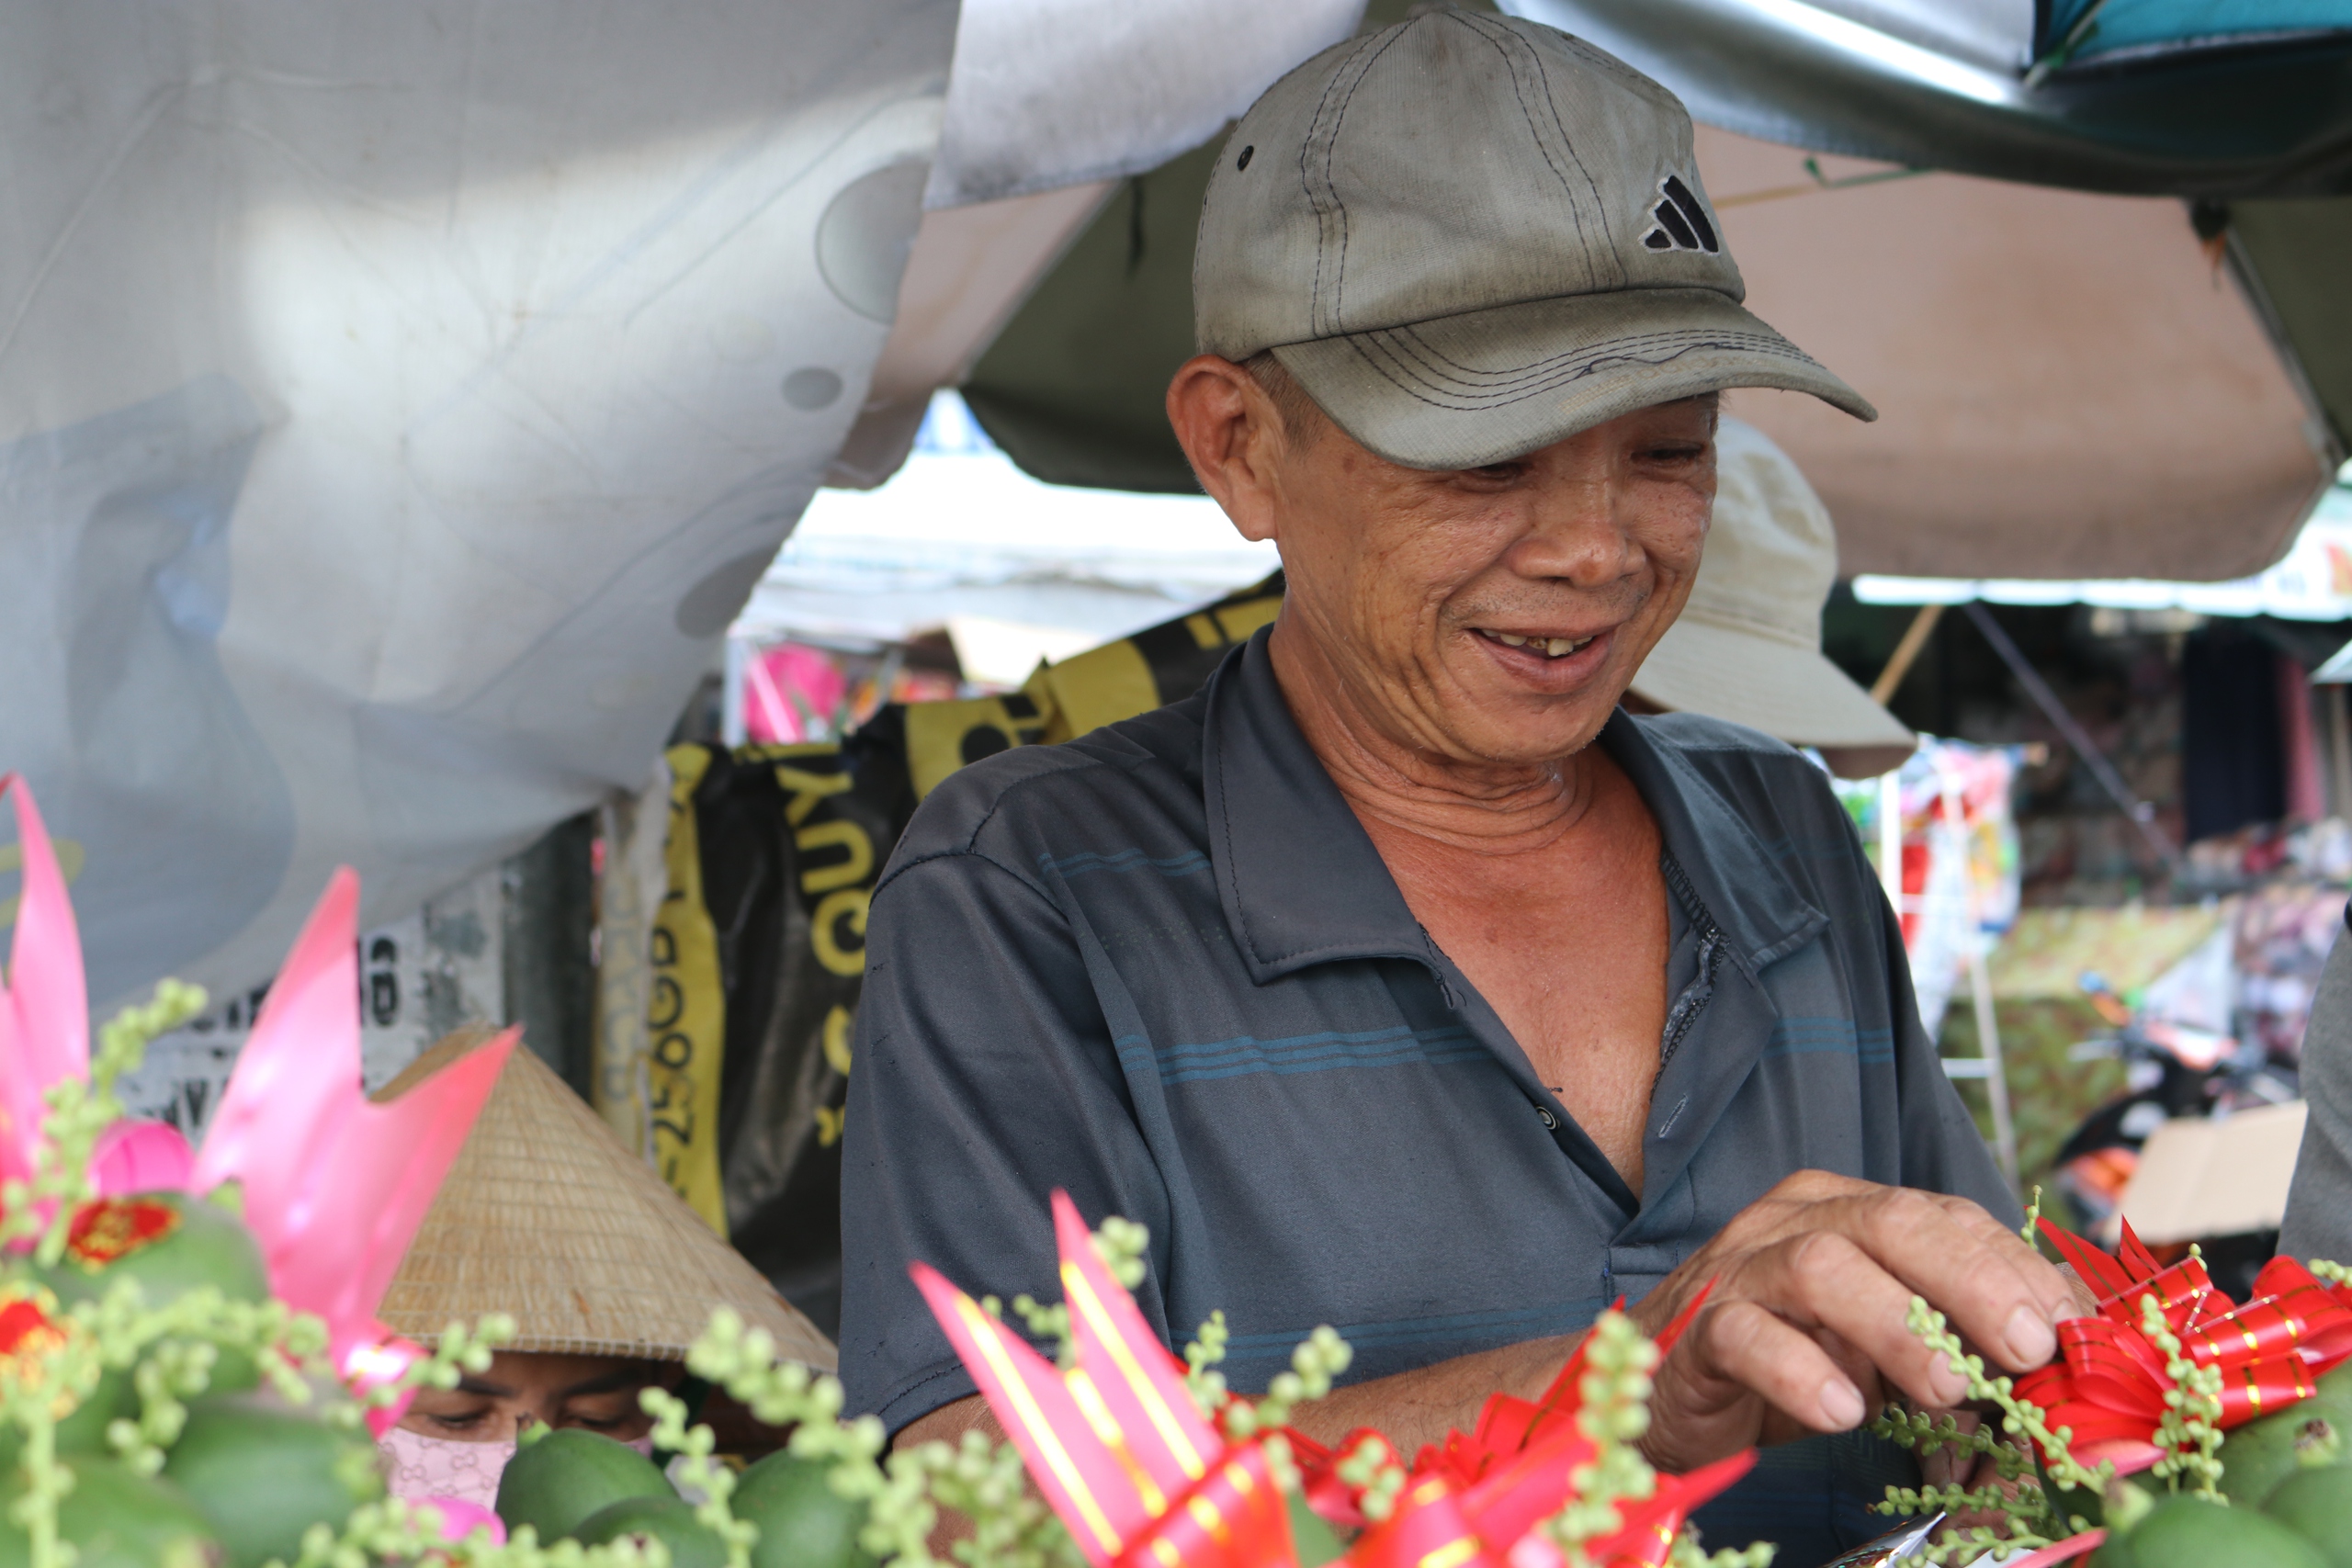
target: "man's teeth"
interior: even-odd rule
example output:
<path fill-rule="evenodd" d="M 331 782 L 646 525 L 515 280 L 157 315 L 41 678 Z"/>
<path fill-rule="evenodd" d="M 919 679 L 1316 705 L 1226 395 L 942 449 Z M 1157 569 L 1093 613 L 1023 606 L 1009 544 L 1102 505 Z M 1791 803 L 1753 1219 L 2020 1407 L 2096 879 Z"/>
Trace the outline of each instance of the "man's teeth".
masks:
<path fill-rule="evenodd" d="M 1507 646 L 1515 647 L 1531 646 L 1553 659 L 1563 657 L 1580 649 L 1591 640 L 1590 637 L 1572 639 L 1560 637 L 1544 638 L 1502 632 L 1488 632 L 1488 636 Z"/>

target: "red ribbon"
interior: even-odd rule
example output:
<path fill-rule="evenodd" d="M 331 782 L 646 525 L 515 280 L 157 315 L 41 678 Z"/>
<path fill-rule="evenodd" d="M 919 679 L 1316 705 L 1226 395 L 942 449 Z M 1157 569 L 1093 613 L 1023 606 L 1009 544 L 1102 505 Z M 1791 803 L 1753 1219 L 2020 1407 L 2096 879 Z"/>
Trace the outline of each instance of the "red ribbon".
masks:
<path fill-rule="evenodd" d="M 1166 1568 L 1170 1563 L 1219 1568 L 1284 1568 L 1295 1562 L 1283 1495 L 1273 1482 L 1263 1449 L 1254 1442 L 1231 1446 L 1207 1473 L 1161 1512 L 1146 1531 L 1131 1540 L 1114 1561 L 1114 1568 Z"/>
<path fill-rule="evenodd" d="M 1596 1448 L 1578 1425 L 1588 1337 L 1537 1401 L 1497 1393 L 1485 1403 L 1473 1433 L 1449 1432 L 1442 1444 L 1423 1446 L 1390 1518 L 1366 1530 L 1347 1555 L 1351 1568 L 1560 1568 L 1562 1555 L 1533 1526 L 1567 1504 L 1576 1470 L 1591 1461 Z M 1622 1525 L 1611 1537 L 1584 1544 L 1589 1560 L 1606 1568 L 1662 1568 L 1690 1512 L 1738 1479 L 1755 1461 L 1751 1450 L 1681 1476 L 1660 1475 L 1652 1497 L 1616 1504 Z M 1294 1431 L 1289 1435 L 1312 1507 L 1334 1522 L 1362 1527 L 1361 1493 L 1340 1479 L 1337 1463 L 1370 1441 L 1384 1464 L 1397 1462 L 1385 1437 L 1362 1427 L 1331 1450 Z M 1672 1348 L 1706 1300 L 1710 1283 L 1657 1339 L 1661 1353 Z"/>
<path fill-rule="evenodd" d="M 2041 1232 L 2098 1296 L 2097 1314 L 2058 1324 L 2059 1358 L 2017 1381 L 2016 1393 L 2041 1407 L 2052 1428 L 2071 1428 L 2070 1450 L 2082 1463 L 2113 1461 L 2120 1474 L 2153 1465 L 2165 1451 L 2154 1440 L 2172 1389 L 2165 1356 L 2141 1329 L 2142 1301 L 2153 1295 L 2190 1361 L 2223 1371 L 2220 1428 L 2227 1430 L 2299 1402 L 2313 1393 L 2317 1377 L 2352 1355 L 2352 1294 L 2328 1289 L 2292 1258 L 2275 1258 L 2258 1273 L 2250 1303 L 2232 1310 L 2195 1257 L 2167 1267 L 2159 1264 L 2125 1223 L 2118 1258 L 2044 1222 Z"/>

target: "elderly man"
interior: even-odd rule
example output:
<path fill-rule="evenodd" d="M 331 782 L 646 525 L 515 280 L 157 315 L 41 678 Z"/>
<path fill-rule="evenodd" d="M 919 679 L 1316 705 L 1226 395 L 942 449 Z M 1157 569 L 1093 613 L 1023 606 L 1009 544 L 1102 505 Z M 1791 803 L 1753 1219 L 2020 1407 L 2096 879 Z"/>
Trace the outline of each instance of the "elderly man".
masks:
<path fill-rule="evenodd" d="M 1654 1331 L 1713 1280 L 1708 1307 L 1659 1372 L 1650 1452 L 1677 1471 L 1756 1442 L 1852 1431 L 1884 1396 L 1950 1404 L 1962 1391 L 1905 1329 L 1911 1295 L 1926 1295 L 1997 1364 L 2023 1371 L 2052 1355 L 2064 1282 L 2009 1231 L 2015 1211 L 1922 1032 L 1880 886 L 1820 773 L 1781 742 L 1695 715 L 1634 719 L 1617 702 L 1690 592 L 1710 516 L 1717 391 L 1740 385 L 1801 389 L 1869 418 L 1860 398 L 1746 311 L 1672 96 L 1609 57 L 1540 25 L 1442 10 L 1329 51 L 1272 87 L 1235 129 L 1206 195 L 1194 271 L 1200 355 L 1175 376 L 1167 406 L 1202 483 L 1248 537 L 1277 541 L 1289 579 L 1283 610 L 1193 698 L 1061 746 L 1005 752 L 956 773 L 917 813 L 876 892 L 845 1148 L 842 1369 L 852 1402 L 909 1437 L 951 1434 L 984 1415 L 904 1273 L 920 1258 L 976 1291 L 1055 1294 L 1048 1190 L 1150 1227 L 1143 1308 L 1173 1343 L 1224 1308 L 1236 1384 L 1261 1387 L 1307 1330 L 1330 1323 L 1356 1346 L 1353 1381 L 1303 1418 L 1321 1437 L 1375 1424 L 1406 1451 L 1472 1419 L 1490 1392 L 1538 1392 L 1598 1312 L 1622 1293 Z M 1829 1505 L 1798 1488 L 1781 1538 L 1801 1562 Z"/>

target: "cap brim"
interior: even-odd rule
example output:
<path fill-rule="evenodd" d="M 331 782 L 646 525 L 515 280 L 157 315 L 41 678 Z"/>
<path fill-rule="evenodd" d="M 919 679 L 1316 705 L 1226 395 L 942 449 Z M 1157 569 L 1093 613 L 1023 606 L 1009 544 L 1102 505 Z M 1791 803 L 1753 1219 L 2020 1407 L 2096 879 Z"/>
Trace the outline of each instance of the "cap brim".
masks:
<path fill-rule="evenodd" d="M 1724 293 L 1705 288 L 1647 288 L 1528 301 L 1402 326 L 1277 346 L 1274 355 L 1329 416 L 1359 444 L 1393 462 L 1430 469 L 1472 468 L 1510 460 L 1641 408 L 1736 387 L 1774 388 L 1810 393 L 1860 419 L 1876 419 L 1870 402 Z"/>
<path fill-rule="evenodd" d="M 1655 645 L 1630 685 L 1634 692 L 1659 706 L 1729 719 L 1795 745 L 1895 754 L 1896 762 L 1917 747 L 1917 737 L 1820 652 L 1768 635 L 1685 613 Z"/>

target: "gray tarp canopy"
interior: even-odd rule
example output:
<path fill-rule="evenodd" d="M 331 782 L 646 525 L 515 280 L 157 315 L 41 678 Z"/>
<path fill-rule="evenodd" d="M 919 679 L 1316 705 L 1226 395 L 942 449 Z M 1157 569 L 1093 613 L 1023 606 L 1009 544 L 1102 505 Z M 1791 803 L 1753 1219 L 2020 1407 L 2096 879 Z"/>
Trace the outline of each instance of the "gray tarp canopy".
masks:
<path fill-rule="evenodd" d="M 1559 26 L 1619 53 L 1682 94 L 1704 127 L 1699 161 L 1758 311 L 1866 391 L 1886 416 L 1866 428 L 1780 393 L 1736 400 L 1804 464 L 1838 514 L 1849 570 L 1938 575 L 2241 577 L 2277 558 L 2345 452 L 2352 423 L 2352 197 L 2327 195 L 2352 183 L 2352 4 L 2170 6 L 2232 27 L 2184 43 L 2165 38 L 2169 0 L 2113 0 L 2094 18 L 2123 40 L 2110 49 L 2094 26 L 2067 57 L 2051 28 L 2079 21 L 2082 6 L 2018 0 L 1510 0 L 1504 7 Z M 1191 488 L 1160 409 L 1167 377 L 1191 351 L 1189 267 L 1193 222 L 1213 147 L 1125 182 L 977 365 L 964 390 L 982 422 L 1027 469 L 1049 480 L 1143 489 Z"/>

